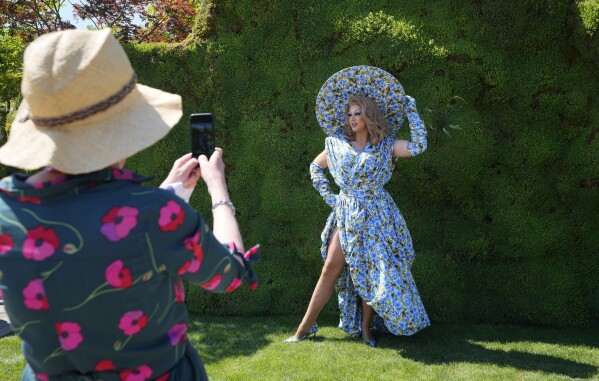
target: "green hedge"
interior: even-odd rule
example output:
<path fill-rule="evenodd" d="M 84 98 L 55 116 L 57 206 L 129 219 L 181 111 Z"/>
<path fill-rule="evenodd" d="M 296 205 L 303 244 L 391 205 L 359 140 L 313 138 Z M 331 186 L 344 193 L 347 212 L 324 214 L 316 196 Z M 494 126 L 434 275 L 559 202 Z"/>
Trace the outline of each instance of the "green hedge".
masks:
<path fill-rule="evenodd" d="M 377 1 L 226 0 L 206 2 L 196 34 L 180 45 L 132 45 L 126 47 L 142 83 L 182 94 L 186 113 L 212 111 L 216 117 L 218 144 L 224 147 L 230 189 L 246 244 L 261 243 L 264 257 L 257 267 L 262 283 L 254 293 L 244 290 L 228 295 L 211 295 L 189 286 L 188 303 L 191 311 L 226 314 L 296 314 L 300 320 L 323 264 L 319 252 L 321 231 L 329 209 L 311 187 L 307 165 L 324 148 L 324 136 L 315 119 L 314 102 L 321 85 L 330 75 L 344 67 L 363 64 L 381 67 L 395 75 L 416 100 L 429 132 L 429 151 L 415 158 L 398 161 L 396 173 L 387 187 L 407 220 L 418 256 L 412 270 L 433 322 L 523 322 L 552 325 L 590 325 L 599 323 L 599 217 L 599 84 L 597 49 L 599 26 L 597 3 L 587 0 Z M 130 168 L 157 176 L 156 183 L 166 174 L 173 159 L 188 151 L 188 122 L 185 117 L 166 140 L 130 160 Z M 210 216 L 208 195 L 200 188 L 191 202 L 204 216 Z M 333 300 L 324 313 L 336 313 Z M 409 137 L 405 128 L 400 137 Z"/>

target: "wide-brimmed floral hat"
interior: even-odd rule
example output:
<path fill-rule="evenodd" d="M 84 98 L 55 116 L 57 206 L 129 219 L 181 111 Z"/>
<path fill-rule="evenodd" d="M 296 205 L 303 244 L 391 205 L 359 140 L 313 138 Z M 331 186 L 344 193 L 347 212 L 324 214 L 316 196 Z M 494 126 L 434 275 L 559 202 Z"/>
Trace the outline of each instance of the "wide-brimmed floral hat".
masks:
<path fill-rule="evenodd" d="M 404 119 L 404 107 L 409 101 L 400 82 L 392 75 L 384 70 L 377 67 L 361 65 L 345 68 L 332 75 L 322 86 L 316 99 L 316 117 L 318 122 L 328 136 L 342 136 L 345 119 L 346 108 L 350 98 L 355 95 L 367 96 L 377 103 L 387 122 L 388 127 L 395 133 L 400 127 Z"/>
<path fill-rule="evenodd" d="M 108 29 L 98 31 L 80 30 L 67 30 L 45 34 L 34 41 L 25 49 L 21 89 L 24 99 L 11 126 L 8 141 L 0 149 L 0 163 L 27 170 L 48 166 L 69 174 L 89 173 L 112 165 L 152 145 L 165 136 L 182 116 L 182 104 L 180 96 L 139 84 L 135 73 L 124 50 Z"/>

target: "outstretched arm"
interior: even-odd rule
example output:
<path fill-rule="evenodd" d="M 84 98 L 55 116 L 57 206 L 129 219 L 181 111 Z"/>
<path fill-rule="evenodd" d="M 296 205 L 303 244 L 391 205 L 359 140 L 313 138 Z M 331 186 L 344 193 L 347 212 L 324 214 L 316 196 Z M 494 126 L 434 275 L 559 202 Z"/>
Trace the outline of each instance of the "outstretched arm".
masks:
<path fill-rule="evenodd" d="M 394 140 L 393 157 L 407 157 L 414 156 L 425 151 L 427 147 L 426 130 L 424 124 L 420 118 L 417 111 L 415 101 L 412 97 L 406 95 L 406 101 L 404 105 L 404 112 L 409 122 L 411 139 L 410 141 L 404 140 Z"/>

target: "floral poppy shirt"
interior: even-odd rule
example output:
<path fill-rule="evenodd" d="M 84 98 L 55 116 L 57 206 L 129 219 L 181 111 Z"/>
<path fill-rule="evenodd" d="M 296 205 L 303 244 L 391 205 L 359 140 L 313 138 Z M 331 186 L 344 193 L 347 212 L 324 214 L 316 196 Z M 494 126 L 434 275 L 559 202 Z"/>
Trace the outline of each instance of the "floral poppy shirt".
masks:
<path fill-rule="evenodd" d="M 206 379 L 200 358 L 187 340 L 188 319 L 183 280 L 196 284 L 210 292 L 231 292 L 247 280 L 252 290 L 258 283 L 250 264 L 258 258 L 257 246 L 242 255 L 231 245 L 227 247 L 219 243 L 197 212 L 172 192 L 140 184 L 147 179 L 130 171 L 110 168 L 84 175 L 64 176 L 51 182 L 31 185 L 25 182 L 27 176 L 18 174 L 0 180 L 0 293 L 14 329 L 22 340 L 23 352 L 28 365 L 24 373 L 24 380 L 87 380 L 122 381 Z M 242 258 L 243 266 L 234 256 Z"/>

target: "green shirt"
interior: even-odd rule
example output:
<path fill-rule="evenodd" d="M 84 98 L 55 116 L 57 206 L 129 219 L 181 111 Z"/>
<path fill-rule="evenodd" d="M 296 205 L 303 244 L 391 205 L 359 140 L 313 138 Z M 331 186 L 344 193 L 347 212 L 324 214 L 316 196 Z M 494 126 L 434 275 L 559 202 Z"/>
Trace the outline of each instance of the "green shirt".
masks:
<path fill-rule="evenodd" d="M 231 292 L 247 279 L 252 289 L 258 284 L 249 264 L 258 258 L 258 248 L 254 247 L 243 256 L 231 245 L 227 247 L 217 241 L 198 213 L 172 192 L 140 184 L 146 179 L 132 172 L 109 168 L 94 173 L 64 177 L 42 184 L 27 184 L 25 175 L 17 174 L 0 181 L 0 251 L 0 288 L 11 323 L 22 341 L 24 355 L 28 365 L 23 378 L 33 380 L 33 372 L 39 380 L 83 379 L 108 381 L 179 380 L 205 379 L 205 373 L 201 361 L 187 340 L 188 319 L 183 280 L 196 284 L 211 292 Z M 235 260 L 234 254 L 244 259 L 245 267 Z"/>

